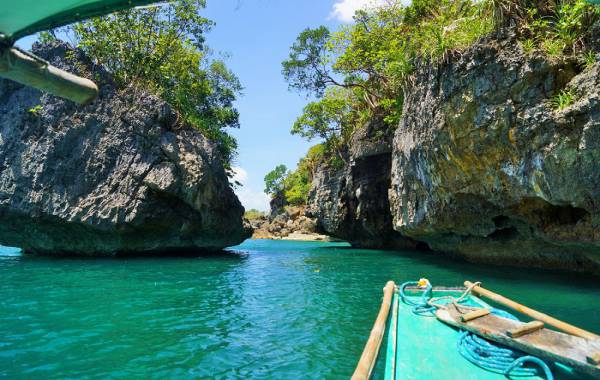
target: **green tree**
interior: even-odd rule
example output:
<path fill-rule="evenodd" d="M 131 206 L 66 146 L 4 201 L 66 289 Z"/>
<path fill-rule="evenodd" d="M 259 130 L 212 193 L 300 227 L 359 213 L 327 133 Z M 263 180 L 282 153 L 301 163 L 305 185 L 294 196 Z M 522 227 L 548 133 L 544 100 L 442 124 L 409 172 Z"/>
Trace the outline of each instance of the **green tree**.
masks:
<path fill-rule="evenodd" d="M 298 169 L 287 176 L 284 181 L 284 192 L 286 200 L 289 204 L 296 205 L 304 205 L 306 203 L 311 185 L 311 180 L 308 173 L 305 168 L 299 167 Z"/>
<path fill-rule="evenodd" d="M 323 162 L 326 154 L 326 148 L 324 144 L 316 144 L 310 148 L 305 157 L 300 161 L 299 165 L 304 167 L 308 173 L 311 184 L 319 165 Z"/>
<path fill-rule="evenodd" d="M 318 96 L 322 96 L 327 86 L 337 83 L 331 75 L 327 57 L 329 51 L 328 44 L 330 37 L 330 31 L 324 26 L 314 29 L 308 28 L 301 32 L 296 41 L 292 46 L 288 59 L 282 63 L 283 68 L 282 72 L 284 77 L 289 84 L 290 88 L 315 94 Z"/>
<path fill-rule="evenodd" d="M 273 195 L 283 194 L 287 203 L 294 205 L 305 205 L 318 166 L 322 163 L 326 153 L 326 148 L 324 144 L 317 144 L 309 149 L 305 157 L 299 160 L 297 167 L 294 171 L 288 171 L 285 165 L 279 165 L 265 176 L 265 193 Z"/>
<path fill-rule="evenodd" d="M 284 181 L 288 173 L 287 167 L 282 164 L 277 166 L 264 177 L 265 187 L 264 192 L 267 194 L 274 195 L 284 190 Z"/>
<path fill-rule="evenodd" d="M 84 50 L 97 64 L 101 64 L 111 72 L 120 85 L 128 85 L 132 83 L 154 92 L 174 106 L 186 120 L 218 143 L 226 162 L 230 162 L 237 147 L 236 140 L 223 130 L 229 127 L 239 127 L 239 115 L 233 104 L 241 89 L 239 81 L 222 61 L 211 59 L 205 44 L 204 34 L 212 27 L 213 23 L 199 14 L 205 5 L 205 0 L 180 0 L 155 7 L 133 9 L 86 21 L 67 27 L 66 31 L 78 46 Z"/>
<path fill-rule="evenodd" d="M 325 141 L 325 146 L 338 155 L 344 161 L 343 150 L 343 146 L 351 136 L 352 130 L 355 124 L 353 120 L 354 115 L 352 106 L 354 102 L 352 92 L 342 88 L 329 88 L 322 99 L 308 104 L 303 108 L 303 113 L 295 122 L 291 130 L 291 134 L 297 134 L 311 141 L 316 138 L 321 139 Z"/>
<path fill-rule="evenodd" d="M 457 0 L 414 0 L 410 6 L 404 6 L 400 0 L 390 0 L 382 7 L 356 13 L 354 24 L 342 27 L 337 31 L 331 32 L 325 27 L 304 30 L 292 46 L 288 59 L 283 62 L 283 74 L 292 89 L 308 92 L 320 99 L 307 105 L 291 132 L 310 139 L 316 136 L 324 139 L 332 149 L 349 142 L 348 136 L 355 128 L 346 124 L 359 125 L 370 119 L 382 119 L 385 123 L 384 128 L 395 128 L 401 116 L 403 101 L 403 86 L 413 73 L 415 62 L 443 59 L 449 51 L 465 48 L 478 38 L 492 30 L 493 23 L 491 1 Z M 339 94 L 331 89 L 343 89 L 346 104 L 341 106 Z"/>

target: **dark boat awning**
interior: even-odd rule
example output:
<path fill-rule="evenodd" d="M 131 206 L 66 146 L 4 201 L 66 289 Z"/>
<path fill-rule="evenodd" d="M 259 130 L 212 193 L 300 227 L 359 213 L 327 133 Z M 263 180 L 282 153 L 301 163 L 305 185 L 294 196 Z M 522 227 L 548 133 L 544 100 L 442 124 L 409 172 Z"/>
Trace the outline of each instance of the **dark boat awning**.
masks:
<path fill-rule="evenodd" d="M 108 14 L 113 12 L 147 4 L 161 2 L 156 0 L 5 0 L 0 0 L 0 76 L 9 79 L 25 84 L 81 104 L 89 103 L 97 96 L 98 90 L 97 86 L 90 80 L 76 76 L 54 67 L 47 62 L 31 54 L 12 47 L 16 40 L 34 33 L 66 25 L 89 18 Z"/>
<path fill-rule="evenodd" d="M 0 0 L 0 35 L 0 39 L 7 43 L 12 43 L 18 39 L 27 35 L 65 25 L 88 18 L 108 14 L 116 11 L 157 2 L 156 0 L 21 0 L 17 1 L 11 0 Z"/>

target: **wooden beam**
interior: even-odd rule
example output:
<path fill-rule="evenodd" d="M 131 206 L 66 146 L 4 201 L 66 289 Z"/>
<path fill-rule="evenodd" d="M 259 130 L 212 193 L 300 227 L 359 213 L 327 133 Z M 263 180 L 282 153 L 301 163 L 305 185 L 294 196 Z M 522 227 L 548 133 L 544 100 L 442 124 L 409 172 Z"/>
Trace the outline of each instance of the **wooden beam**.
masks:
<path fill-rule="evenodd" d="M 480 308 L 482 309 L 475 310 L 467 313 L 461 316 L 461 320 L 462 322 L 466 322 L 485 316 L 490 314 L 490 310 L 486 308 Z"/>
<path fill-rule="evenodd" d="M 517 338 L 526 335 L 544 328 L 544 323 L 540 321 L 532 321 L 514 329 L 506 332 L 507 336 L 514 338 Z"/>
<path fill-rule="evenodd" d="M 514 330 L 524 325 L 525 323 L 491 314 L 484 318 L 478 318 L 467 323 L 461 322 L 460 317 L 463 313 L 460 306 L 451 303 L 445 308 L 436 309 L 435 316 L 442 322 L 473 333 L 481 337 L 524 352 L 530 355 L 536 356 L 545 361 L 562 363 L 583 374 L 588 374 L 590 378 L 600 379 L 600 366 L 591 364 L 586 359 L 591 353 L 600 352 L 600 340 L 592 340 L 546 328 L 539 330 L 535 333 L 525 335 L 519 338 L 512 338 L 506 335 L 507 331 Z"/>
<path fill-rule="evenodd" d="M 491 300 L 537 320 L 541 321 L 548 325 L 572 335 L 593 340 L 600 340 L 600 336 L 567 323 L 525 306 L 500 295 L 485 289 L 480 286 L 474 286 L 472 290 L 475 294 L 486 297 Z M 465 281 L 464 285 L 468 287 L 474 285 L 469 281 Z"/>
<path fill-rule="evenodd" d="M 385 330 L 386 323 L 390 308 L 392 298 L 395 288 L 395 284 L 393 281 L 389 281 L 383 289 L 383 300 L 377 317 L 357 366 L 351 379 L 354 380 L 366 380 L 370 378 L 373 369 L 375 365 Z"/>
<path fill-rule="evenodd" d="M 95 99 L 98 93 L 98 89 L 95 83 L 89 80 L 69 73 L 55 67 L 40 59 L 22 52 L 14 48 L 11 47 L 7 48 L 0 48 L 0 76 L 40 90 L 45 91 L 57 96 L 68 99 L 80 104 L 85 104 L 89 103 Z"/>

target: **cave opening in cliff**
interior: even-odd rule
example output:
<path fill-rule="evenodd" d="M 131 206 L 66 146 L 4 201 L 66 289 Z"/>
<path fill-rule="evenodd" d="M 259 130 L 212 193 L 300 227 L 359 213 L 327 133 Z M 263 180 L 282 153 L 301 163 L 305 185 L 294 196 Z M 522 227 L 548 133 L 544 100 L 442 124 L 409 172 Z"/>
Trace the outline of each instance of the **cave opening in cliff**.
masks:
<path fill-rule="evenodd" d="M 511 240 L 519 236 L 519 232 L 518 232 L 517 228 L 510 226 L 512 227 L 501 228 L 497 229 L 493 232 L 487 236 L 489 238 L 493 240 L 502 242 Z"/>
<path fill-rule="evenodd" d="M 512 211 L 532 224 L 543 227 L 544 226 L 559 225 L 557 226 L 576 225 L 581 221 L 589 217 L 590 213 L 586 209 L 568 204 L 564 205 L 559 205 L 553 204 L 539 197 L 525 198 L 517 205 L 513 207 Z"/>
<path fill-rule="evenodd" d="M 546 211 L 546 215 L 548 219 L 556 224 L 561 225 L 574 225 L 589 215 L 588 211 L 582 208 L 574 207 L 570 205 L 562 206 L 555 206 L 549 204 Z"/>
<path fill-rule="evenodd" d="M 424 252 L 429 252 L 433 251 L 427 242 L 418 241 L 415 246 L 416 250 Z"/>

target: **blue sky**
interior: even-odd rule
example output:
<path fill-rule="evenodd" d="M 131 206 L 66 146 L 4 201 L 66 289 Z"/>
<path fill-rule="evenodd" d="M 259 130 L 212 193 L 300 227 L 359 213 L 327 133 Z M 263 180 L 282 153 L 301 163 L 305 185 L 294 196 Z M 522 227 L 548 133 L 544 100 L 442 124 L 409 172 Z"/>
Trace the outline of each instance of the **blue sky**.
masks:
<path fill-rule="evenodd" d="M 302 95 L 289 91 L 281 75 L 281 62 L 287 57 L 291 44 L 304 28 L 325 25 L 334 30 L 341 23 L 351 22 L 354 11 L 375 1 L 380 3 L 384 0 L 207 0 L 206 16 L 217 24 L 207 36 L 208 45 L 217 53 L 227 53 L 226 62 L 232 71 L 237 74 L 245 89 L 236 105 L 241 115 L 241 129 L 231 131 L 239 142 L 239 155 L 233 165 L 238 173 L 236 179 L 244 184 L 235 190 L 246 209 L 268 210 L 268 197 L 263 192 L 265 174 L 281 162 L 292 169 L 314 142 L 310 143 L 289 133 L 291 126 L 308 100 Z M 18 45 L 29 48 L 34 38 L 20 40 Z"/>
<path fill-rule="evenodd" d="M 267 211 L 269 198 L 263 191 L 265 174 L 281 163 L 293 169 L 298 161 L 315 142 L 308 142 L 297 136 L 290 135 L 289 131 L 295 119 L 300 113 L 307 100 L 304 95 L 289 91 L 281 73 L 281 62 L 288 57 L 290 47 L 300 32 L 306 28 L 325 25 L 334 30 L 340 23 L 351 22 L 355 9 L 364 6 L 368 0 L 208 0 L 207 17 L 216 22 L 216 26 L 207 37 L 209 45 L 216 50 L 230 53 L 227 64 L 239 77 L 245 89 L 244 94 L 237 103 L 241 118 L 241 129 L 233 131 L 240 145 L 239 156 L 234 164 L 238 172 L 237 179 L 245 185 L 235 190 L 246 209 L 253 208 Z"/>

